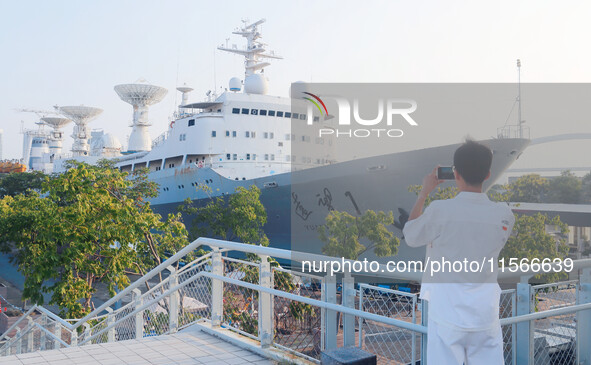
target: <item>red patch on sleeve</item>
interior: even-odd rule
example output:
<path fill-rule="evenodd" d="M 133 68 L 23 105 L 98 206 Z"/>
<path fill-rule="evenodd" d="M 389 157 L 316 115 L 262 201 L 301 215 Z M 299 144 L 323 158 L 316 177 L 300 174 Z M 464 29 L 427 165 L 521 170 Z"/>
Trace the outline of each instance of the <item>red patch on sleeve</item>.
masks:
<path fill-rule="evenodd" d="M 504 226 L 503 225 L 503 230 L 506 231 L 508 230 L 508 227 Z"/>

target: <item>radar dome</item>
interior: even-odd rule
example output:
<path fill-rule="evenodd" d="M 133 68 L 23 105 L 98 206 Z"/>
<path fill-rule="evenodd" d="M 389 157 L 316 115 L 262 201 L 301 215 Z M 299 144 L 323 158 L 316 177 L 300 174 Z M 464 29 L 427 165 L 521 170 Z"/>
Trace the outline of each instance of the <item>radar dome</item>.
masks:
<path fill-rule="evenodd" d="M 252 74 L 246 78 L 244 87 L 246 93 L 253 94 L 267 94 L 268 88 L 268 82 L 266 78 L 261 74 Z"/>
<path fill-rule="evenodd" d="M 296 89 L 300 92 L 307 91 L 307 86 L 305 81 L 296 81 L 291 84 L 300 84 L 302 85 L 297 85 Z M 294 95 L 292 95 L 292 85 L 290 85 L 289 89 L 288 94 L 290 98 L 294 98 Z"/>
<path fill-rule="evenodd" d="M 112 149 L 116 149 L 120 150 L 122 146 L 120 142 L 117 137 L 112 134 L 108 133 L 107 133 L 102 136 L 102 140 L 103 148 Z"/>
<path fill-rule="evenodd" d="M 230 79 L 229 83 L 229 87 L 230 91 L 232 91 L 236 92 L 241 90 L 242 86 L 242 82 L 239 78 L 235 77 L 234 77 Z"/>

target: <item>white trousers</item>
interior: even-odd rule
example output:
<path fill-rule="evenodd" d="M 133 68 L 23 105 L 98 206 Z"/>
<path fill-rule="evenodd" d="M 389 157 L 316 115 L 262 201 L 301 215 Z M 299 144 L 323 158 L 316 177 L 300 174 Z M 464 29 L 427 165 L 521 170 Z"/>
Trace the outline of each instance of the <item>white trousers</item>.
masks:
<path fill-rule="evenodd" d="M 502 332 L 500 326 L 487 331 L 463 331 L 454 329 L 440 325 L 429 319 L 428 324 L 427 365 L 504 365 Z"/>

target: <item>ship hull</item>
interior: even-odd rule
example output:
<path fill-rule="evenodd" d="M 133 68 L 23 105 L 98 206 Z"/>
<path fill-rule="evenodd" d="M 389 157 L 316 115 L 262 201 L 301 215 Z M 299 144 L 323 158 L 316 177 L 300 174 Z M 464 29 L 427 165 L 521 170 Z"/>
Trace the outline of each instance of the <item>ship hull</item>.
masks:
<path fill-rule="evenodd" d="M 201 205 L 208 201 L 207 194 L 196 186 L 201 184 L 211 187 L 211 195 L 230 195 L 239 186 L 248 187 L 254 184 L 261 189 L 261 201 L 267 210 L 268 221 L 264 228 L 272 247 L 321 254 L 322 244 L 318 238 L 317 227 L 323 224 L 328 213 L 333 209 L 358 215 L 369 209 L 376 211 L 393 211 L 396 222 L 400 222 L 402 211 L 410 212 L 417 195 L 408 191 L 409 186 L 421 184 L 422 178 L 437 165 L 451 165 L 452 156 L 458 145 L 448 145 L 439 147 L 389 154 L 339 163 L 305 170 L 279 174 L 251 180 L 232 180 L 224 178 L 215 172 L 215 168 L 187 168 L 168 171 L 168 175 L 150 177 L 162 187 L 168 187 L 152 203 L 154 211 L 163 215 L 177 212 L 180 204 L 187 198 L 197 205 Z M 485 189 L 489 188 L 516 159 L 530 141 L 522 139 L 492 139 L 484 142 L 494 151 L 493 165 L 491 169 L 491 177 L 485 184 Z M 424 248 L 410 248 L 404 241 L 400 227 L 391 226 L 391 231 L 401 239 L 398 251 L 394 257 L 399 260 L 424 259 Z M 375 258 L 371 252 L 363 256 L 371 260 Z M 454 182 L 445 182 L 442 187 L 449 186 Z M 185 224 L 190 227 L 190 219 L 186 219 Z M 389 257 L 380 260 L 393 259 Z"/>

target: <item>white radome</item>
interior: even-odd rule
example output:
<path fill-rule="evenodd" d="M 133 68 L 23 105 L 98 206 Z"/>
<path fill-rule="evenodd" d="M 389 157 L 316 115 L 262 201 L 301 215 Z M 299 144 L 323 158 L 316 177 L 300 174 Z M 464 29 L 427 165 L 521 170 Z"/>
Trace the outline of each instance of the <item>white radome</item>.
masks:
<path fill-rule="evenodd" d="M 295 84 L 306 84 L 306 82 L 304 81 L 295 81 L 290 85 L 288 93 L 289 97 L 293 99 L 294 97 L 294 95 L 292 95 L 292 85 Z M 296 89 L 301 89 L 298 91 L 302 91 L 307 90 L 307 87 L 305 86 L 300 86 Z M 302 96 L 301 94 L 300 97 Z"/>
<path fill-rule="evenodd" d="M 229 83 L 229 87 L 230 91 L 237 92 L 241 90 L 242 86 L 242 82 L 238 77 L 234 77 L 230 79 Z"/>
<path fill-rule="evenodd" d="M 259 94 L 263 95 L 267 94 L 268 90 L 268 81 L 263 74 L 252 74 L 247 77 L 245 81 L 244 89 L 247 94 Z"/>
<path fill-rule="evenodd" d="M 110 133 L 105 133 L 102 138 L 103 148 L 114 149 L 121 149 L 122 145 L 119 140 L 116 136 Z"/>

